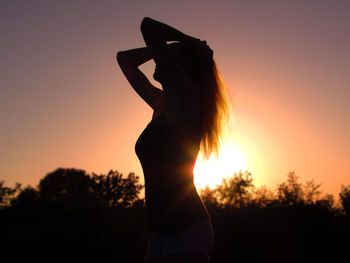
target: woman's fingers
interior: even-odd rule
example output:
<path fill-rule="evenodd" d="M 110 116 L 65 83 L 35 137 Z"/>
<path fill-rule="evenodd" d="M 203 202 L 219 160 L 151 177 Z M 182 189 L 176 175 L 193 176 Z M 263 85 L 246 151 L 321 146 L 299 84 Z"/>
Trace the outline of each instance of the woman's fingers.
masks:
<path fill-rule="evenodd" d="M 200 45 L 198 47 L 198 51 L 200 55 L 204 58 L 208 58 L 209 57 L 211 58 L 213 55 L 213 50 L 208 46 L 206 41 L 200 41 Z"/>
<path fill-rule="evenodd" d="M 190 48 L 195 52 L 201 57 L 205 59 L 211 59 L 213 56 L 213 51 L 207 43 L 207 41 L 192 37 L 188 39 L 189 40 L 185 43 L 181 42 L 176 42 L 168 44 L 173 50 L 175 53 L 179 50 L 176 49 L 180 48 L 181 50 L 181 48 L 186 46 Z"/>

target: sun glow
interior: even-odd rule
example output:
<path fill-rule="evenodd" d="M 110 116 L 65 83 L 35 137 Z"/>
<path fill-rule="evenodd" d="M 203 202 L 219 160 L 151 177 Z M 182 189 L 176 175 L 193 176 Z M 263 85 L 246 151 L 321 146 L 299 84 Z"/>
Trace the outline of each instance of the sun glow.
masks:
<path fill-rule="evenodd" d="M 213 155 L 210 156 L 209 160 L 205 160 L 200 152 L 199 154 L 193 171 L 194 175 L 194 182 L 197 189 L 203 188 L 208 185 L 210 188 L 214 188 L 222 182 L 222 179 L 229 177 L 232 177 L 234 173 L 238 173 L 240 170 L 245 171 L 247 167 L 245 159 L 242 153 L 235 144 L 229 141 L 225 141 L 227 142 L 222 143 L 221 149 L 219 153 L 219 158 L 217 158 Z"/>

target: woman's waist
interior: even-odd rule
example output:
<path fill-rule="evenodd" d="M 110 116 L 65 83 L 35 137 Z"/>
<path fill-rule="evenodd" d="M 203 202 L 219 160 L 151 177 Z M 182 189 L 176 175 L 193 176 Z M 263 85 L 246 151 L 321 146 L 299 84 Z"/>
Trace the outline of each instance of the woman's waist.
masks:
<path fill-rule="evenodd" d="M 204 207 L 203 203 L 201 199 L 197 193 L 188 193 L 184 192 L 182 193 L 163 195 L 155 194 L 150 193 L 145 195 L 146 202 L 147 208 L 160 211 L 161 212 L 165 212 L 175 210 L 177 211 L 182 210 L 189 210 L 189 211 Z"/>
<path fill-rule="evenodd" d="M 208 213 L 205 207 L 197 193 L 184 197 L 182 196 L 176 199 L 168 200 L 164 198 L 158 200 L 150 199 L 146 199 L 146 204 L 148 216 L 151 223 L 156 226 L 162 226 L 166 228 L 175 229 L 179 229 L 204 219 L 208 219 L 209 217 Z"/>
<path fill-rule="evenodd" d="M 159 206 L 182 205 L 193 203 L 199 204 L 201 201 L 194 184 L 192 179 L 192 181 L 178 183 L 178 182 L 174 183 L 174 182 L 168 183 L 170 182 L 158 183 L 160 182 L 145 183 L 145 195 L 146 203 Z"/>

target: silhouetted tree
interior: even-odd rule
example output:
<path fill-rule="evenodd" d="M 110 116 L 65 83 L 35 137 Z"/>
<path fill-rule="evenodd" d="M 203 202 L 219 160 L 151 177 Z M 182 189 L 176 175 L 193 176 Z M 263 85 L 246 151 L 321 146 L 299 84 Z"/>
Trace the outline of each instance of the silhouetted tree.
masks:
<path fill-rule="evenodd" d="M 100 198 L 107 201 L 110 206 L 118 206 L 127 207 L 136 204 L 140 205 L 143 201 L 139 199 L 138 194 L 139 196 L 140 191 L 144 186 L 138 183 L 139 177 L 133 173 L 129 173 L 128 178 L 123 178 L 123 175 L 117 171 L 110 170 L 107 175 L 101 174 L 103 175 L 92 174 L 93 186 L 93 190 L 98 196 Z"/>
<path fill-rule="evenodd" d="M 210 208 L 219 206 L 217 195 L 217 191 L 216 189 L 212 189 L 207 185 L 206 187 L 199 190 L 199 194 L 203 202 L 206 206 L 206 207 Z"/>
<path fill-rule="evenodd" d="M 11 200 L 20 189 L 22 184 L 16 183 L 14 188 L 6 187 L 4 185 L 4 181 L 0 181 L 0 209 L 6 207 L 10 205 L 10 202 Z"/>
<path fill-rule="evenodd" d="M 225 206 L 229 206 L 242 207 L 246 206 L 251 200 L 252 194 L 252 190 L 254 189 L 253 180 L 251 173 L 247 172 L 243 173 L 240 170 L 239 174 L 234 174 L 234 176 L 227 179 L 225 178 L 223 179 L 222 184 L 217 187 L 217 191 L 219 199 Z"/>
<path fill-rule="evenodd" d="M 306 204 L 312 204 L 316 202 L 318 200 L 321 193 L 320 189 L 321 185 L 322 184 L 316 184 L 313 179 L 311 181 L 307 181 L 305 184 L 304 189 L 304 199 Z"/>
<path fill-rule="evenodd" d="M 333 195 L 327 194 L 321 197 L 321 193 L 320 188 L 321 184 L 316 184 L 313 179 L 305 183 L 305 185 L 299 182 L 298 176 L 296 176 L 295 172 L 289 172 L 287 182 L 284 182 L 278 185 L 277 190 L 277 200 L 281 206 L 307 205 L 313 205 L 323 209 L 328 209 L 330 212 L 334 207 L 335 202 Z"/>
<path fill-rule="evenodd" d="M 39 194 L 38 190 L 37 190 L 30 186 L 28 186 L 25 188 L 20 190 L 20 191 L 16 198 L 15 198 L 11 200 L 11 204 L 12 206 L 23 207 L 31 207 L 38 204 Z"/>
<path fill-rule="evenodd" d="M 95 194 L 93 190 L 93 182 L 88 174 L 84 170 L 72 168 L 70 169 L 59 168 L 54 171 L 46 175 L 40 182 L 38 186 L 39 192 L 39 197 L 41 201 L 48 202 L 54 204 L 65 206 L 87 206 L 96 205 L 98 201 Z"/>
<path fill-rule="evenodd" d="M 322 197 L 323 198 L 318 199 L 315 201 L 315 205 L 320 208 L 325 209 L 329 211 L 331 211 L 335 209 L 335 203 L 334 196 L 331 194 L 327 194 Z"/>
<path fill-rule="evenodd" d="M 261 187 L 254 190 L 253 195 L 252 203 L 257 206 L 262 208 L 267 206 L 271 204 L 275 198 L 275 197 L 274 193 L 265 186 L 261 186 Z"/>
<path fill-rule="evenodd" d="M 342 185 L 341 187 L 341 191 L 339 195 L 340 199 L 340 202 L 342 206 L 343 210 L 343 211 L 346 215 L 350 215 L 350 185 L 346 186 Z"/>
<path fill-rule="evenodd" d="M 94 173 L 90 177 L 84 170 L 74 169 L 69 169 L 58 168 L 54 172 L 47 174 L 45 178 L 41 180 L 38 187 L 39 191 L 39 198 L 49 202 L 63 205 L 74 206 L 115 206 L 126 207 L 134 205 L 143 205 L 143 201 L 138 196 L 142 187 L 144 186 L 138 183 L 139 177 L 133 173 L 129 173 L 128 177 L 124 178 L 122 174 L 117 171 L 110 170 L 107 175 L 102 174 L 98 175 Z"/>
<path fill-rule="evenodd" d="M 303 201 L 304 193 L 303 189 L 302 184 L 298 182 L 298 176 L 294 173 L 296 172 L 289 172 L 287 182 L 284 182 L 278 185 L 277 190 L 278 199 L 283 205 L 290 206 L 302 203 Z"/>

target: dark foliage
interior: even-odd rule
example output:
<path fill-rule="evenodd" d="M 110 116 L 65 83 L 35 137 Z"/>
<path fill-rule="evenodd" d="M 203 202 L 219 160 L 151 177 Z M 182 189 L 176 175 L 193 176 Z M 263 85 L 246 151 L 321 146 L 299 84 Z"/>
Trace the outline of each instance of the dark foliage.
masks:
<path fill-rule="evenodd" d="M 3 182 L 0 183 L 1 202 L 0 221 L 2 228 L 1 240 L 2 244 L 1 262 L 22 262 L 30 260 L 37 262 L 144 262 L 143 258 L 147 243 L 147 223 L 144 201 L 138 197 L 143 186 L 138 183 L 139 178 L 132 172 L 125 178 L 122 174 L 112 170 L 106 175 L 87 174 L 84 170 L 59 168 L 45 176 L 36 189 L 29 186 L 23 189 L 18 184 L 13 188 L 5 187 Z M 217 189 L 205 188 L 199 192 L 211 216 L 214 230 L 214 245 L 210 262 L 315 262 L 327 260 L 331 262 L 343 262 L 347 252 L 348 242 L 342 238 L 350 236 L 350 186 L 343 186 L 340 193 L 340 202 L 337 206 L 332 195 L 321 195 L 320 185 L 310 181 L 303 184 L 298 181 L 298 177 L 292 171 L 286 181 L 278 185 L 275 193 L 264 187 L 256 188 L 250 173 L 240 173 L 225 181 Z"/>
<path fill-rule="evenodd" d="M 141 201 L 138 197 L 139 193 L 143 186 L 138 184 L 139 177 L 133 173 L 129 173 L 128 178 L 123 178 L 121 174 L 116 171 L 111 170 L 107 175 L 98 175 L 93 173 L 93 178 L 92 176 L 93 184 L 92 186 L 93 192 L 97 194 L 99 199 L 104 200 L 108 203 L 109 206 L 116 206 L 129 207 Z"/>
<path fill-rule="evenodd" d="M 340 199 L 340 200 L 343 210 L 344 214 L 350 216 L 350 186 L 345 187 L 345 186 L 342 185 L 340 195 L 339 193 Z"/>
<path fill-rule="evenodd" d="M 20 189 L 21 188 L 21 184 L 17 183 L 16 184 L 14 188 L 6 187 L 4 185 L 4 181 L 0 181 L 0 209 L 5 207 L 8 206 L 11 200 L 14 196 Z"/>

